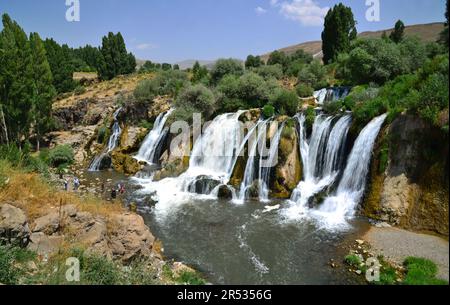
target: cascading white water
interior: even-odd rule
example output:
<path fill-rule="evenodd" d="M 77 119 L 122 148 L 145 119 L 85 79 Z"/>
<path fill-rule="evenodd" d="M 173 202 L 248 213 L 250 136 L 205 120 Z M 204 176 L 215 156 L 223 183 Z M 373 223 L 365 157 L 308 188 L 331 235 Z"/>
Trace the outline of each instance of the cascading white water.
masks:
<path fill-rule="evenodd" d="M 314 96 L 318 105 L 323 105 L 327 102 L 331 102 L 336 101 L 340 99 L 344 99 L 349 93 L 350 92 L 350 88 L 346 87 L 335 87 L 331 88 L 324 88 L 320 90 L 314 92 Z"/>
<path fill-rule="evenodd" d="M 328 197 L 318 211 L 315 212 L 316 215 L 324 219 L 326 223 L 332 225 L 342 223 L 346 217 L 354 215 L 356 207 L 360 202 L 365 192 L 366 181 L 369 169 L 373 147 L 387 115 L 385 114 L 374 119 L 363 129 L 355 142 L 351 153 L 348 159 L 345 170 L 334 196 Z"/>
<path fill-rule="evenodd" d="M 332 123 L 335 118 L 322 115 L 318 116 L 315 121 L 311 138 L 309 144 L 306 136 L 305 117 L 301 114 L 298 118 L 300 129 L 300 153 L 302 158 L 304 179 L 299 184 L 292 194 L 291 199 L 295 204 L 300 206 L 300 210 L 304 211 L 309 200 L 315 195 L 333 183 L 339 171 L 339 166 L 342 162 L 342 153 L 347 137 L 351 122 L 351 115 L 346 115 L 340 118 L 333 127 Z"/>
<path fill-rule="evenodd" d="M 90 171 L 99 171 L 100 169 L 101 164 L 104 158 L 110 154 L 118 145 L 120 136 L 121 136 L 122 130 L 119 123 L 118 118 L 118 116 L 123 108 L 119 107 L 121 108 L 117 109 L 113 116 L 114 122 L 112 129 L 112 133 L 108 141 L 108 145 L 105 148 L 102 153 L 95 157 L 88 169 Z"/>
<path fill-rule="evenodd" d="M 160 181 L 137 180 L 144 188 L 139 191 L 145 194 L 155 194 L 155 198 L 158 202 L 156 209 L 163 215 L 167 213 L 172 207 L 183 203 L 194 197 L 198 198 L 202 195 L 190 193 L 190 191 L 193 185 L 198 182 L 198 178 L 214 181 L 220 184 L 227 184 L 231 174 L 232 168 L 242 143 L 243 133 L 239 119 L 243 111 L 237 113 L 220 115 L 213 120 L 194 144 L 191 155 L 189 167 L 186 172 L 175 178 L 167 178 Z M 210 197 L 217 193 L 216 188 L 211 191 L 212 194 L 204 194 Z"/>
<path fill-rule="evenodd" d="M 285 126 L 285 123 L 283 123 L 274 136 L 271 142 L 268 156 L 265 161 L 263 155 L 261 155 L 259 165 L 259 174 L 260 180 L 259 195 L 259 199 L 264 202 L 269 201 L 269 192 L 270 174 L 272 169 L 276 164 L 276 158 L 278 158 L 278 150 L 282 132 Z"/>
<path fill-rule="evenodd" d="M 346 141 L 351 122 L 351 115 L 342 116 L 333 126 L 332 123 L 335 119 L 334 117 L 328 117 L 320 115 L 316 118 L 309 144 L 306 133 L 305 119 L 304 115 L 297 116 L 299 124 L 299 143 L 303 166 L 303 171 L 304 178 L 293 192 L 291 198 L 291 207 L 286 211 L 290 218 L 300 217 L 306 213 L 308 209 L 308 203 L 311 198 L 322 191 L 333 183 L 338 175 L 343 159 L 342 154 Z"/>
<path fill-rule="evenodd" d="M 151 130 L 144 140 L 137 154 L 134 158 L 139 161 L 143 161 L 149 164 L 153 164 L 155 158 L 155 154 L 157 150 L 159 144 L 163 139 L 165 132 L 165 124 L 168 118 L 173 111 L 172 109 L 167 112 L 160 114 L 155 121 L 153 129 Z"/>

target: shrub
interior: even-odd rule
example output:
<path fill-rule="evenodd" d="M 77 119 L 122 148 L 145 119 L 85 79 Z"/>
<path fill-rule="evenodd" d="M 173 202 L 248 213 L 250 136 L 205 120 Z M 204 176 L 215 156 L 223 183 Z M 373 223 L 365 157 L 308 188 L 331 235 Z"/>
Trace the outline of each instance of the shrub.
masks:
<path fill-rule="evenodd" d="M 265 119 L 267 119 L 273 117 L 275 114 L 275 108 L 271 105 L 268 104 L 263 107 L 262 112 Z"/>
<path fill-rule="evenodd" d="M 297 85 L 296 87 L 296 91 L 299 97 L 300 97 L 304 98 L 313 96 L 314 92 L 314 90 L 310 85 L 301 83 L 302 84 Z"/>
<path fill-rule="evenodd" d="M 326 69 L 320 61 L 314 60 L 310 64 L 303 67 L 300 71 L 298 75 L 298 80 L 300 83 L 304 83 L 309 85 L 315 89 L 319 89 L 327 86 L 327 83 L 325 79 L 326 73 Z"/>
<path fill-rule="evenodd" d="M 49 165 L 56 167 L 63 166 L 67 166 L 73 163 L 74 159 L 74 153 L 72 147 L 68 145 L 59 145 L 61 146 L 56 146 L 54 149 L 50 150 L 48 157 Z"/>
<path fill-rule="evenodd" d="M 179 96 L 176 100 L 174 104 L 176 109 L 174 112 L 173 117 L 178 120 L 182 120 L 190 122 L 192 121 L 192 115 L 195 113 L 202 113 L 204 119 L 209 119 L 214 112 L 216 108 L 216 101 L 213 93 L 207 88 L 203 85 L 199 84 L 191 87 L 186 88 Z"/>
<path fill-rule="evenodd" d="M 81 95 L 85 93 L 86 92 L 86 88 L 83 86 L 77 86 L 74 90 L 74 94 L 77 95 Z"/>
<path fill-rule="evenodd" d="M 19 278 L 21 274 L 21 270 L 15 265 L 15 259 L 13 254 L 11 250 L 7 247 L 0 245 L 0 282 L 7 285 L 14 285 L 18 284 Z"/>
<path fill-rule="evenodd" d="M 277 89 L 271 97 L 270 102 L 280 114 L 285 115 L 293 116 L 298 112 L 299 102 L 298 97 L 296 93 L 292 91 L 284 89 Z"/>
<path fill-rule="evenodd" d="M 361 258 L 358 256 L 354 254 L 346 256 L 344 260 L 347 265 L 357 268 L 359 268 L 362 262 Z"/>
<path fill-rule="evenodd" d="M 271 65 L 261 66 L 257 68 L 252 69 L 252 71 L 263 77 L 266 80 L 273 79 L 271 78 L 277 79 L 281 79 L 283 76 L 283 69 L 281 65 L 277 64 L 275 65 Z"/>
<path fill-rule="evenodd" d="M 109 130 L 110 129 L 105 126 L 106 125 L 102 125 L 99 129 L 97 135 L 97 143 L 103 144 L 104 143 L 105 143 L 108 138 Z"/>
<path fill-rule="evenodd" d="M 158 94 L 158 85 L 155 80 L 145 79 L 147 80 L 140 81 L 136 87 L 134 91 L 134 97 L 135 97 L 137 101 L 141 102 L 148 101 L 152 101 Z"/>
<path fill-rule="evenodd" d="M 328 102 L 324 103 L 323 108 L 324 111 L 329 114 L 336 114 L 338 113 L 345 108 L 344 104 L 342 100 L 340 100 L 336 101 Z"/>
<path fill-rule="evenodd" d="M 305 122 L 307 130 L 310 131 L 312 130 L 316 117 L 316 112 L 314 108 L 315 107 L 309 106 L 305 111 Z"/>
<path fill-rule="evenodd" d="M 219 59 L 215 64 L 210 73 L 211 77 L 211 80 L 214 85 L 218 84 L 218 83 L 224 76 L 228 75 L 232 75 L 239 76 L 243 74 L 244 70 L 243 65 L 240 61 L 233 59 Z"/>

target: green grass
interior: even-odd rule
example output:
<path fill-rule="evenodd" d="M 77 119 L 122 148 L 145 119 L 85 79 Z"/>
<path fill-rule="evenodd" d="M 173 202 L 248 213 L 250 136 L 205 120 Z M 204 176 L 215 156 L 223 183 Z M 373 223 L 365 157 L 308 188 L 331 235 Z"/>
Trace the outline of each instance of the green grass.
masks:
<path fill-rule="evenodd" d="M 20 279 L 25 273 L 27 268 L 22 265 L 30 261 L 34 261 L 36 258 L 36 253 L 16 247 L 0 246 L 0 283 L 11 285 L 15 285 L 19 284 Z"/>
<path fill-rule="evenodd" d="M 429 260 L 422 258 L 408 257 L 404 263 L 405 268 L 406 266 L 407 272 L 406 277 L 403 284 L 408 285 L 448 285 L 448 282 L 443 280 L 437 279 L 436 277 L 438 270 L 436 264 Z"/>
<path fill-rule="evenodd" d="M 357 268 L 359 268 L 362 263 L 362 262 L 359 256 L 353 254 L 351 255 L 346 256 L 344 260 L 347 265 Z"/>

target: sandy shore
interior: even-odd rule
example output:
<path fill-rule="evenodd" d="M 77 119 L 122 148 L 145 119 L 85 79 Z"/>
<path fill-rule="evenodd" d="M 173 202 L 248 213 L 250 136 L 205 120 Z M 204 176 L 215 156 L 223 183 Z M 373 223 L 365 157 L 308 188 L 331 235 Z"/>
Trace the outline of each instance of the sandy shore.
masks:
<path fill-rule="evenodd" d="M 405 259 L 410 256 L 425 258 L 435 262 L 439 269 L 438 278 L 449 281 L 449 241 L 435 236 L 416 233 L 395 228 L 379 228 L 373 227 L 364 235 L 363 239 L 371 244 L 373 250 L 395 263 L 402 264 Z"/>

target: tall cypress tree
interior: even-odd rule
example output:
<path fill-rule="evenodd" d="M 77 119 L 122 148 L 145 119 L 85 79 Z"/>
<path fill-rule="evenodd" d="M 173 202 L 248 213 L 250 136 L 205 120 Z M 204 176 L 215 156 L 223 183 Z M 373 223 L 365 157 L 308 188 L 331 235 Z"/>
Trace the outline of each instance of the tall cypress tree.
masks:
<path fill-rule="evenodd" d="M 340 3 L 329 10 L 325 18 L 324 29 L 322 33 L 322 37 L 323 61 L 327 64 L 336 59 L 339 53 L 348 52 L 350 48 L 350 44 L 357 36 L 356 23 L 351 8 L 345 6 L 341 3 Z"/>
<path fill-rule="evenodd" d="M 111 79 L 118 75 L 125 74 L 129 74 L 135 71 L 136 64 L 136 60 L 133 54 L 127 52 L 124 40 L 120 32 L 115 35 L 110 31 L 107 36 L 103 37 L 101 51 L 103 59 L 103 62 L 99 68 L 100 77 L 107 80 Z"/>
<path fill-rule="evenodd" d="M 48 131 L 51 124 L 51 119 L 52 101 L 55 95 L 55 90 L 53 86 L 53 80 L 51 70 L 48 62 L 44 45 L 41 39 L 37 33 L 32 33 L 30 36 L 30 42 L 32 58 L 33 97 L 32 112 L 32 121 L 33 129 L 36 135 L 37 145 L 38 152 L 40 148 L 40 141 L 43 134 Z"/>
<path fill-rule="evenodd" d="M 392 41 L 396 43 L 400 43 L 403 40 L 404 36 L 405 25 L 404 24 L 401 20 L 398 20 L 395 25 L 395 27 L 393 31 L 390 35 L 389 37 Z"/>
<path fill-rule="evenodd" d="M 0 91 L 0 99 L 3 105 L 2 110 L 5 118 L 5 122 L 8 129 L 10 139 L 18 143 L 22 142 L 22 137 L 25 136 L 29 129 L 31 103 L 32 99 L 32 71 L 30 45 L 27 36 L 20 26 L 5 13 L 2 18 L 3 24 L 3 30 L 0 35 L 1 44 L 2 64 L 0 68 L 0 75 L 2 75 L 2 81 Z"/>

